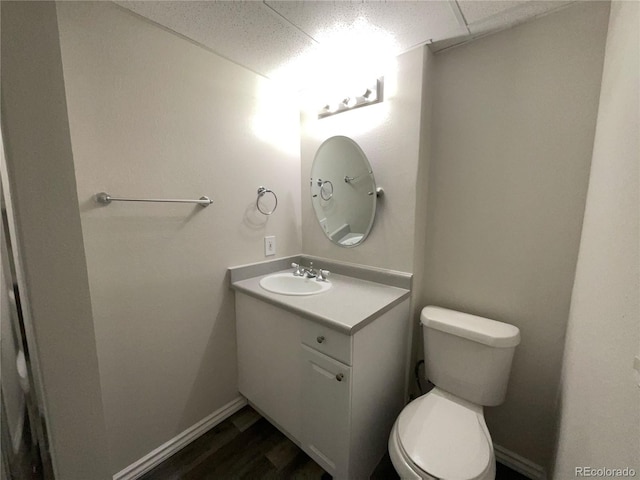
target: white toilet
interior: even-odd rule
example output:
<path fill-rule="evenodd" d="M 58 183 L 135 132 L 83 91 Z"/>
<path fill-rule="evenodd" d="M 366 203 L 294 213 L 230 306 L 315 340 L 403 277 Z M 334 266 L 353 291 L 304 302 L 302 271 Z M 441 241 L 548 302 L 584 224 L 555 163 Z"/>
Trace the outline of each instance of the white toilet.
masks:
<path fill-rule="evenodd" d="M 426 377 L 436 386 L 430 392 L 418 398 L 405 407 L 394 424 L 389 441 L 389 451 L 392 462 L 400 477 L 404 479 L 484 480 L 493 480 L 495 476 L 495 457 L 491 438 L 484 419 L 483 406 L 494 406 L 504 402 L 514 350 L 520 341 L 519 329 L 513 325 L 429 305 L 422 310 L 421 319 L 424 343 Z"/>

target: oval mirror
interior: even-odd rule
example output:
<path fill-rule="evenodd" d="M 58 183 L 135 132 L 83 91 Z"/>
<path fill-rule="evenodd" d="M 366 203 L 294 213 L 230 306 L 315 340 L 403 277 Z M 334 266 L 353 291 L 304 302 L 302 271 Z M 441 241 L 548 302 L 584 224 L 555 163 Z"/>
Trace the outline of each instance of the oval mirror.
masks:
<path fill-rule="evenodd" d="M 362 243 L 368 235 L 373 225 L 377 200 L 375 179 L 369 162 L 365 154 L 356 142 L 346 136 L 334 136 L 322 143 L 315 156 L 311 171 L 311 198 L 316 217 L 325 235 L 334 243 L 343 247 L 353 247 Z"/>

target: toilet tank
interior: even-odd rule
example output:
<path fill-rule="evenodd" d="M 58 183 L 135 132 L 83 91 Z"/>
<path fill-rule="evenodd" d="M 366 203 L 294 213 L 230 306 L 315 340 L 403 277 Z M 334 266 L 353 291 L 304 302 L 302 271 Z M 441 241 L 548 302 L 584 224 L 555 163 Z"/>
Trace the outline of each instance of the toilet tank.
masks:
<path fill-rule="evenodd" d="M 422 309 L 421 316 L 425 355 L 425 371 L 427 379 L 439 388 L 478 405 L 493 406 L 501 404 L 505 397 L 515 348 L 520 342 L 519 329 L 513 325 L 477 316 L 433 306 L 429 306 Z"/>

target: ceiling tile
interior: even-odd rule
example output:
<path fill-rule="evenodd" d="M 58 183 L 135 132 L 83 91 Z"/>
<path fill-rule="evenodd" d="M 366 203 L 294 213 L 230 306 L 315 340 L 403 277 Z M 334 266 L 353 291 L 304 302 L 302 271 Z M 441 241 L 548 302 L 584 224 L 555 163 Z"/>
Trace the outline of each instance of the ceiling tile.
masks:
<path fill-rule="evenodd" d="M 459 23 L 449 2 L 437 1 L 308 1 L 300 2 L 267 0 L 266 3 L 285 18 L 315 39 L 320 42 L 337 29 L 347 28 L 357 22 L 365 21 L 373 27 L 384 31 L 392 36 L 396 44 L 397 53 L 404 52 L 415 46 L 468 32 L 466 28 Z"/>
<path fill-rule="evenodd" d="M 365 70 L 359 65 L 370 58 L 379 59 L 404 52 L 418 45 L 432 42 L 431 49 L 436 51 L 469 41 L 489 33 L 507 28 L 535 17 L 566 6 L 573 1 L 507 0 L 428 0 L 288 1 L 276 0 L 254 1 L 128 1 L 118 0 L 117 4 L 191 39 L 227 58 L 259 74 L 286 82 L 295 88 L 306 88 L 315 81 L 321 83 L 327 64 L 335 71 L 346 72 L 350 69 L 360 73 Z"/>
<path fill-rule="evenodd" d="M 478 22 L 492 16 L 518 7 L 528 2 L 525 0 L 486 1 L 482 0 L 459 0 L 458 4 L 468 24 Z"/>
<path fill-rule="evenodd" d="M 536 1 L 483 1 L 463 0 L 458 2 L 468 24 L 468 28 L 473 36 L 507 28 L 532 19 L 536 17 L 567 6 L 573 1 Z"/>
<path fill-rule="evenodd" d="M 267 76 L 283 64 L 289 59 L 300 55 L 316 43 L 290 24 L 261 2 L 242 2 L 224 1 L 220 2 L 202 1 L 116 1 L 119 5 L 171 29 L 211 49 L 217 53 L 258 73 Z"/>

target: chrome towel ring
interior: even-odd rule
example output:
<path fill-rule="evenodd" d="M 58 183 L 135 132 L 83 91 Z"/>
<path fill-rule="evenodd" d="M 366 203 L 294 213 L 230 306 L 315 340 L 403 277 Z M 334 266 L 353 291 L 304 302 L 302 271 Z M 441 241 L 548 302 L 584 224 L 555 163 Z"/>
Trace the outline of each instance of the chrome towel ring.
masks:
<path fill-rule="evenodd" d="M 257 191 L 256 207 L 260 213 L 268 216 L 275 212 L 277 207 L 278 203 L 277 195 L 272 190 L 267 188 L 263 186 L 260 186 Z M 263 210 L 260 205 L 260 200 L 266 193 L 270 193 L 274 196 L 275 204 L 272 210 L 268 211 Z"/>
<path fill-rule="evenodd" d="M 320 189 L 320 195 L 323 200 L 327 201 L 331 199 L 333 195 L 334 190 L 332 182 L 328 180 L 322 181 L 318 180 L 321 182 Z"/>

